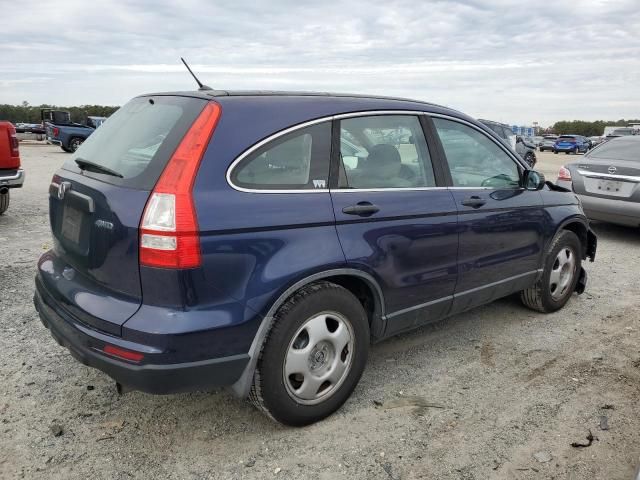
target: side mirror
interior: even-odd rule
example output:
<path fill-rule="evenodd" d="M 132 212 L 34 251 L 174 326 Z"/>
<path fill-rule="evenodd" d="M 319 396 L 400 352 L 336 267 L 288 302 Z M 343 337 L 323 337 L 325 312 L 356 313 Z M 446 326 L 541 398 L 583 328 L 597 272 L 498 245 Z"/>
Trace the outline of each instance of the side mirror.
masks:
<path fill-rule="evenodd" d="M 522 180 L 522 187 L 527 190 L 531 190 L 535 191 L 538 190 L 542 190 L 545 184 L 546 180 L 543 174 L 537 171 L 533 170 L 525 170 Z"/>

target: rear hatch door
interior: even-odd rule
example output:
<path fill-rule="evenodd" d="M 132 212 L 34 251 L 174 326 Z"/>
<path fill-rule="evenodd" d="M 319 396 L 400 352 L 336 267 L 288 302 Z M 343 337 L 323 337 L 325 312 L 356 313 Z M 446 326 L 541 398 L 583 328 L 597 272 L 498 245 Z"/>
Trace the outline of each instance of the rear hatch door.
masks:
<path fill-rule="evenodd" d="M 58 305 L 78 320 L 91 326 L 115 335 L 120 335 L 122 324 L 136 312 L 142 301 L 138 256 L 139 223 L 150 193 L 178 144 L 206 103 L 203 99 L 181 96 L 148 96 L 134 99 L 119 110 L 91 135 L 55 175 L 49 190 L 50 218 L 54 247 L 40 262 L 40 278 Z"/>

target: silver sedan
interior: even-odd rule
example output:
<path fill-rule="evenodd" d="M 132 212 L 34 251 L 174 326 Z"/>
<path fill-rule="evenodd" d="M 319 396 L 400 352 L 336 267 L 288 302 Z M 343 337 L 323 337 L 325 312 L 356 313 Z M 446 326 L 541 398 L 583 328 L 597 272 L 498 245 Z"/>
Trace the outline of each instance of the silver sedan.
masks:
<path fill-rule="evenodd" d="M 591 219 L 623 225 L 636 227 L 640 226 L 640 135 L 615 138 L 593 149 L 577 161 L 562 167 L 558 176 L 557 185 L 573 190 L 581 200 L 585 214 Z"/>

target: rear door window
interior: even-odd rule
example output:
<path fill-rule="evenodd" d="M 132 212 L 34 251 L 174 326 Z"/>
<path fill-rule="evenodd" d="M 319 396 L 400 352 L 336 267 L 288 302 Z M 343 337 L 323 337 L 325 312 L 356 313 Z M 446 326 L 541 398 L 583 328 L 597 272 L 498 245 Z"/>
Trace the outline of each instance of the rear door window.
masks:
<path fill-rule="evenodd" d="M 319 124 L 300 129 L 275 139 L 262 146 L 242 160 L 233 169 L 231 173 L 231 182 L 238 187 L 253 190 L 305 190 L 324 189 L 328 188 L 329 165 L 331 145 L 331 122 L 324 122 Z"/>
<path fill-rule="evenodd" d="M 67 170 L 80 171 L 75 160 L 89 162 L 117 174 L 112 176 L 102 172 L 97 168 L 86 168 L 83 173 L 107 182 L 134 188 L 152 189 L 171 156 L 195 119 L 204 107 L 206 101 L 198 98 L 169 96 L 157 96 L 153 97 L 139 97 L 132 100 L 119 109 L 100 126 L 81 146 L 63 166 Z"/>
<path fill-rule="evenodd" d="M 345 119 L 340 121 L 340 147 L 341 159 L 339 175 L 339 188 L 362 189 L 435 187 L 435 180 L 429 152 L 418 117 L 407 115 L 380 115 Z"/>

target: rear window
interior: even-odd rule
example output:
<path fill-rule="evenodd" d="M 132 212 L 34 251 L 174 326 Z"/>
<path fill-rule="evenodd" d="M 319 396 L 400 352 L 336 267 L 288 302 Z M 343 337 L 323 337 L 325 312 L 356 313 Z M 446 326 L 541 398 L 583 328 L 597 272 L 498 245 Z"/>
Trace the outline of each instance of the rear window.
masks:
<path fill-rule="evenodd" d="M 592 150 L 587 156 L 592 159 L 603 159 L 614 160 L 633 161 L 640 162 L 640 139 L 619 138 L 614 140 L 609 141 Z"/>
<path fill-rule="evenodd" d="M 572 136 L 560 136 L 558 139 L 558 141 L 575 141 L 576 139 L 576 137 Z"/>
<path fill-rule="evenodd" d="M 206 104 L 204 100 L 188 97 L 166 96 L 139 97 L 132 100 L 119 109 L 97 129 L 65 163 L 63 168 L 74 171 L 80 171 L 75 160 L 89 162 L 119 175 L 112 175 L 101 173 L 99 168 L 85 168 L 84 174 L 106 182 L 141 189 L 152 189 L 169 159 L 190 126 Z"/>

